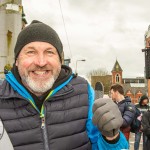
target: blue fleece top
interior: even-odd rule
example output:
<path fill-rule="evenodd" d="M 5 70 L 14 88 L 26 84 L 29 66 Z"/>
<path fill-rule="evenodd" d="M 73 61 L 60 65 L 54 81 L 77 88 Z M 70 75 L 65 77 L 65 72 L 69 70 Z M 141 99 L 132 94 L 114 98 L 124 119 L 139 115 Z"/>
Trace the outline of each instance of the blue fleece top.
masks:
<path fill-rule="evenodd" d="M 96 126 L 93 125 L 92 120 L 93 115 L 92 110 L 92 109 L 94 102 L 94 92 L 93 88 L 89 85 L 88 85 L 89 101 L 89 108 L 87 124 L 86 125 L 88 136 L 90 138 L 92 145 L 92 150 L 119 150 L 124 149 L 128 150 L 129 149 L 129 145 L 125 137 L 122 133 L 121 131 L 120 134 L 120 138 L 117 143 L 113 144 L 107 143 L 107 141 L 105 141 L 102 135 L 99 130 L 98 130 Z"/>
<path fill-rule="evenodd" d="M 127 141 L 123 134 L 120 131 L 120 138 L 117 143 L 113 144 L 110 144 L 106 142 L 100 132 L 97 128 L 92 122 L 93 112 L 92 114 L 92 109 L 94 101 L 94 92 L 93 88 L 89 85 L 88 86 L 88 90 L 89 98 L 88 96 L 89 102 L 89 106 L 88 117 L 87 121 L 86 126 L 87 133 L 92 145 L 92 150 L 114 150 L 129 149 L 129 146 Z M 20 84 L 18 82 L 12 73 L 13 72 L 8 72 L 10 73 L 6 74 L 6 79 L 11 85 L 13 89 L 17 91 L 20 95 L 27 99 L 40 114 L 41 117 L 44 117 L 44 108 L 42 107 L 41 111 L 39 111 L 32 97 L 31 96 L 24 87 Z M 51 96 L 53 95 L 62 88 L 66 85 L 72 80 L 73 76 L 72 74 L 69 79 L 49 93 L 46 99 Z"/>

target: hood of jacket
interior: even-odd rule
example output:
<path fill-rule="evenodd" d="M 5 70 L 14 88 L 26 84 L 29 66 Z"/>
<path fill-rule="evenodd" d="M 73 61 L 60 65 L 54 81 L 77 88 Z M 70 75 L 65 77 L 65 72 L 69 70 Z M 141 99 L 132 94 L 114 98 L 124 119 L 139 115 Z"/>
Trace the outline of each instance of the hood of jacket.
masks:
<path fill-rule="evenodd" d="M 139 105 L 142 106 L 142 104 L 143 100 L 148 99 L 148 104 L 149 102 L 149 98 L 145 95 L 141 96 L 141 98 L 139 100 Z"/>
<path fill-rule="evenodd" d="M 53 87 L 43 94 L 41 95 L 43 96 L 38 97 L 33 93 L 32 93 L 22 84 L 21 79 L 19 75 L 18 71 L 15 71 L 16 67 L 12 69 L 12 71 L 7 72 L 5 76 L 5 80 L 1 86 L 0 87 L 0 93 L 1 99 L 9 99 L 11 96 L 11 100 L 13 98 L 23 98 L 29 102 L 30 102 L 33 107 L 40 113 L 40 116 L 44 116 L 44 111 L 43 102 L 45 101 L 54 95 L 55 94 L 60 92 L 57 91 L 59 91 L 66 85 L 71 81 L 74 76 L 72 73 L 72 69 L 67 66 L 62 66 L 62 68 L 58 78 L 57 79 L 54 84 Z M 42 100 L 37 100 L 40 98 Z M 67 91 L 69 90 L 68 88 Z"/>
<path fill-rule="evenodd" d="M 11 84 L 16 84 L 17 87 L 15 88 L 24 89 L 31 95 L 34 96 L 34 94 L 32 93 L 22 84 L 20 76 L 18 72 L 17 66 L 16 68 L 14 65 L 11 71 L 12 72 L 7 72 L 5 76 L 5 80 L 3 82 L 0 86 L 0 96 L 3 97 L 7 98 L 8 97 L 14 97 L 19 96 L 18 92 L 16 92 L 16 89 L 11 85 L 13 88 L 10 88 L 10 83 L 8 82 L 7 75 L 11 73 L 11 74 L 13 77 L 13 79 L 11 79 L 14 83 Z M 60 85 L 62 84 L 69 79 L 72 75 L 72 71 L 70 67 L 63 65 L 62 65 L 60 74 L 59 75 L 52 88 L 52 89 L 49 90 L 42 95 L 47 95 L 50 91 L 56 88 Z M 12 82 L 11 80 L 10 82 Z M 74 75 L 73 76 L 74 78 Z"/>

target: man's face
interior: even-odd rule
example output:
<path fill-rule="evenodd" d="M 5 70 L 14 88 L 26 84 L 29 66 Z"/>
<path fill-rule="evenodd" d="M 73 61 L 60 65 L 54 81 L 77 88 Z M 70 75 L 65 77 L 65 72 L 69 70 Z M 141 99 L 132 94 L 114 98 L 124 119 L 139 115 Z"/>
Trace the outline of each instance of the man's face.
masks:
<path fill-rule="evenodd" d="M 110 96 L 114 102 L 115 100 L 116 102 L 117 92 L 115 92 L 112 88 L 110 92 Z"/>
<path fill-rule="evenodd" d="M 59 75 L 61 68 L 61 64 L 59 56 L 57 51 L 55 47 L 48 43 L 44 42 L 31 42 L 23 47 L 16 61 L 16 65 L 18 68 L 19 73 L 23 84 L 32 92 L 36 95 L 38 96 L 47 91 L 52 87 L 55 81 Z"/>

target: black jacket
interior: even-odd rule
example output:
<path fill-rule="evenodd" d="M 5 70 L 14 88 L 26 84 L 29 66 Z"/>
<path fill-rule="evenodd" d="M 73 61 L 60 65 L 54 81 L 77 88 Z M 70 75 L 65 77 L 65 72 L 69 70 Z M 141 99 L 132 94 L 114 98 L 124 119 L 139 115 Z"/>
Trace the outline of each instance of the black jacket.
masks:
<path fill-rule="evenodd" d="M 41 118 L 38 111 L 34 109 L 30 102 L 28 101 L 20 95 L 11 87 L 9 83 L 5 81 L 0 88 L 0 117 L 4 124 L 6 130 L 10 138 L 15 150 L 76 150 L 91 150 L 91 144 L 86 131 L 86 123 L 88 116 L 88 105 L 89 107 L 88 98 L 88 92 L 87 88 L 88 86 L 87 81 L 79 77 L 74 78 L 54 95 L 44 102 L 45 112 L 45 117 Z"/>
<path fill-rule="evenodd" d="M 132 104 L 130 98 L 129 97 L 125 97 L 125 99 L 119 102 L 118 105 L 119 109 L 121 112 L 123 119 L 123 123 L 121 127 L 124 128 L 129 127 L 132 122 L 134 118 L 136 112 L 135 109 L 134 105 Z"/>
<path fill-rule="evenodd" d="M 150 146 L 150 111 L 148 111 L 144 113 L 142 117 L 142 129 L 143 133 L 147 136 L 147 140 L 145 146 L 144 145 L 144 150 L 149 150 Z"/>

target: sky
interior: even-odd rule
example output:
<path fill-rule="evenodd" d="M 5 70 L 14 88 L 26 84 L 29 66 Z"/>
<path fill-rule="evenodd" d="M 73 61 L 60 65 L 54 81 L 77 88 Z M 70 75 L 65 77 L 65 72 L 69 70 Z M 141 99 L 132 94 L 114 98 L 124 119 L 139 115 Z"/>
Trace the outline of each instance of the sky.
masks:
<path fill-rule="evenodd" d="M 74 72 L 77 71 L 81 75 L 87 75 L 90 71 L 98 69 L 104 69 L 110 73 L 117 59 L 120 65 L 123 70 L 123 78 L 134 77 L 144 77 L 144 71 L 145 61 L 144 54 L 141 50 L 145 48 L 144 37 L 146 31 L 147 31 L 150 24 L 150 17 L 149 0 L 22 0 L 22 3 L 28 24 L 30 24 L 32 20 L 38 20 L 43 22 L 47 24 L 53 28 L 58 34 L 63 44 L 64 49 L 65 59 L 71 59 L 70 67 L 72 68 Z M 80 61 L 84 59 L 86 61 Z"/>

